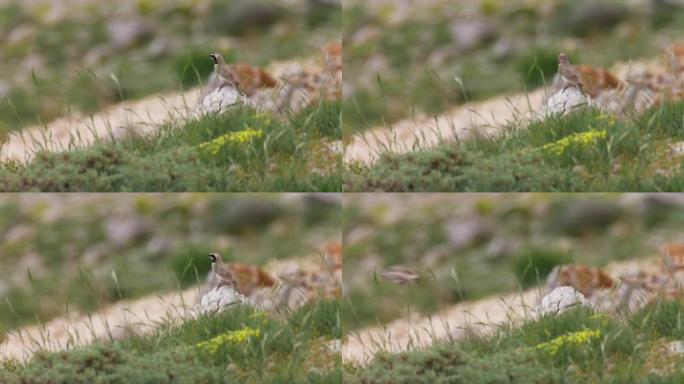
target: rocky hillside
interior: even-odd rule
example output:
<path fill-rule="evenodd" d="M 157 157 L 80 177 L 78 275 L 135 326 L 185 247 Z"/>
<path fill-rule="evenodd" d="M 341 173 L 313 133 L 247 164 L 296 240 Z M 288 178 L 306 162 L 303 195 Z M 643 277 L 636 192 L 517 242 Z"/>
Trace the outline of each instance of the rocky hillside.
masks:
<path fill-rule="evenodd" d="M 0 49 L 0 99 L 0 132 L 38 123 L 44 123 L 76 111 L 91 113 L 121 101 L 193 86 L 205 81 L 214 65 L 207 55 L 211 52 L 222 52 L 230 62 L 238 61 L 263 66 L 272 61 L 310 56 L 327 42 L 338 38 L 341 23 L 339 5 L 334 2 L 282 1 L 165 0 L 161 1 L 127 0 L 114 2 L 93 0 L 33 1 L 6 0 L 0 3 L 0 36 L 4 39 Z"/>
<path fill-rule="evenodd" d="M 469 101 L 486 99 L 500 94 L 530 90 L 550 83 L 556 71 L 558 51 L 566 51 L 576 62 L 594 66 L 609 67 L 616 62 L 658 55 L 659 51 L 677 40 L 681 34 L 684 11 L 678 1 L 641 0 L 635 1 L 614 0 L 601 2 L 564 0 L 542 1 L 517 0 L 513 1 L 484 0 L 472 1 L 434 1 L 376 2 L 350 1 L 344 10 L 345 67 L 350 79 L 345 85 L 345 133 L 347 140 L 353 133 L 374 127 L 390 125 L 402 119 L 428 117 Z"/>
<path fill-rule="evenodd" d="M 5 332 L 30 324 L 68 315 L 72 317 L 91 312 L 115 302 L 192 286 L 204 281 L 211 265 L 207 256 L 212 251 L 223 253 L 227 260 L 262 266 L 274 260 L 281 260 L 311 254 L 317 245 L 339 238 L 340 224 L 339 204 L 334 196 L 279 196 L 261 197 L 210 195 L 177 194 L 171 195 L 29 195 L 5 196 L 0 203 L 1 260 L 6 266 L 0 274 L 0 296 L 3 304 L 0 313 L 0 331 Z"/>

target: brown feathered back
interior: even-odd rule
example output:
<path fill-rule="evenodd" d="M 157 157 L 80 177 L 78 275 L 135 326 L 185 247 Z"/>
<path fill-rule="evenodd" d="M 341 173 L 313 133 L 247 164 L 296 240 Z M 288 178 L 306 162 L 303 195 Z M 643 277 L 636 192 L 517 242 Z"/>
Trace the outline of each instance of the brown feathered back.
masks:
<path fill-rule="evenodd" d="M 240 85 L 241 90 L 245 95 L 250 96 L 254 94 L 259 88 L 274 88 L 279 82 L 271 75 L 262 69 L 242 63 L 237 63 L 230 66 L 237 78 Z"/>

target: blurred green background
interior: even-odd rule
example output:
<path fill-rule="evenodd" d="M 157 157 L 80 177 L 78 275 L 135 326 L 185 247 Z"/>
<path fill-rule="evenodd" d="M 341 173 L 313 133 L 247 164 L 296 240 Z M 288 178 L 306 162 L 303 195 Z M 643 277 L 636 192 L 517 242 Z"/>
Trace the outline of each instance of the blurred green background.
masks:
<path fill-rule="evenodd" d="M 204 281 L 211 265 L 207 256 L 210 251 L 221 252 L 226 259 L 262 265 L 272 260 L 310 256 L 324 241 L 341 239 L 341 218 L 339 195 L 277 194 L 32 194 L 10 195 L 0 195 L 0 333 L 25 324 L 48 320 L 69 311 L 88 312 L 117 300 L 185 287 Z"/>
<path fill-rule="evenodd" d="M 658 255 L 657 249 L 665 243 L 675 241 L 684 242 L 684 194 L 456 194 L 346 194 L 343 199 L 344 284 L 345 296 L 342 309 L 343 324 L 345 331 L 385 322 L 415 312 L 427 314 L 460 301 L 477 299 L 491 294 L 513 292 L 544 283 L 548 274 L 555 265 L 574 262 L 600 266 L 612 261 Z M 394 265 L 409 267 L 423 276 L 417 283 L 399 286 L 381 277 L 381 273 Z"/>
<path fill-rule="evenodd" d="M 485 99 L 507 92 L 522 92 L 550 82 L 556 71 L 558 51 L 566 51 L 573 62 L 599 66 L 608 66 L 617 61 L 655 56 L 665 47 L 681 38 L 684 27 L 684 6 L 681 1 L 655 0 L 432 0 L 399 2 L 391 0 L 346 0 L 343 9 L 344 63 L 345 67 L 343 136 L 348 140 L 353 133 L 380 125 L 388 125 L 407 117 L 436 114 L 468 101 Z"/>
<path fill-rule="evenodd" d="M 207 54 L 221 51 L 229 61 L 239 61 L 262 66 L 272 61 L 315 56 L 326 41 L 339 38 L 341 27 L 340 5 L 332 1 L 285 0 L 72 0 L 5 0 L 0 3 L 0 137 L 9 130 L 36 123 L 44 123 L 76 111 L 91 113 L 124 99 L 135 99 L 155 93 L 191 87 L 205 80 L 214 67 Z"/>

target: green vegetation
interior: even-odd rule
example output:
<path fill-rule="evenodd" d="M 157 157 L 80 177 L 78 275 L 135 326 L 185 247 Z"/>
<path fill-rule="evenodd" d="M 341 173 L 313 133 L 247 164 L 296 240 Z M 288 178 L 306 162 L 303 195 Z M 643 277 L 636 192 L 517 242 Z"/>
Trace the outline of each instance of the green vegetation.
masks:
<path fill-rule="evenodd" d="M 673 145 L 684 140 L 684 132 L 681 128 L 684 102 L 672 102 L 655 107 L 638 116 L 622 119 L 617 119 L 593 109 L 582 110 L 565 117 L 554 116 L 525 126 L 515 123 L 508 126 L 500 136 L 487 138 L 477 137 L 463 142 L 444 145 L 407 154 L 383 154 L 374 165 L 367 167 L 360 165 L 349 167 L 344 189 L 350 191 L 565 191 L 681 191 L 684 186 L 684 178 L 681 168 L 681 155 L 672 149 Z"/>
<path fill-rule="evenodd" d="M 0 165 L 0 191 L 96 191 L 100 192 L 163 191 L 215 191 L 219 192 L 242 191 L 341 191 L 341 154 L 332 148 L 340 136 L 340 102 L 326 102 L 310 107 L 289 118 L 283 119 L 267 114 L 261 114 L 249 108 L 238 108 L 234 111 L 218 116 L 213 115 L 194 121 L 167 124 L 150 135 L 137 135 L 133 132 L 125 138 L 99 142 L 87 148 L 57 153 L 41 152 L 29 163 L 6 162 Z"/>
<path fill-rule="evenodd" d="M 626 260 L 657 255 L 657 246 L 678 238 L 684 225 L 684 209 L 676 201 L 668 201 L 668 197 L 646 197 L 611 195 L 594 196 L 545 194 L 504 195 L 452 194 L 383 195 L 383 201 L 358 195 L 345 198 L 343 239 L 344 245 L 344 282 L 346 298 L 342 305 L 343 326 L 346 332 L 372 325 L 381 325 L 410 314 L 432 314 L 440 309 L 460 302 L 542 285 L 553 267 L 560 264 L 579 263 L 600 267 L 616 260 Z M 417 283 L 399 286 L 383 278 L 380 273 L 393 265 L 407 266 L 422 275 Z"/>
<path fill-rule="evenodd" d="M 667 342 L 681 340 L 684 330 L 681 319 L 684 314 L 684 306 L 681 302 L 658 301 L 634 314 L 611 316 L 585 309 L 574 310 L 557 316 L 552 315 L 526 321 L 521 327 L 511 324 L 504 325 L 488 336 L 473 336 L 463 341 L 436 344 L 425 349 L 392 355 L 385 353 L 378 354 L 367 367 L 349 367 L 350 374 L 345 375 L 345 382 L 370 384 L 379 383 L 504 383 L 510 382 L 543 383 L 680 383 L 684 378 L 680 353 L 667 351 Z"/>
<path fill-rule="evenodd" d="M 570 0 L 536 1 L 472 0 L 462 1 L 446 0 L 412 5 L 408 12 L 403 5 L 388 1 L 367 2 L 357 0 L 347 3 L 343 9 L 345 52 L 345 86 L 349 91 L 343 107 L 343 131 L 346 139 L 357 132 L 380 125 L 389 125 L 401 119 L 436 114 L 467 101 L 484 99 L 508 92 L 520 92 L 549 82 L 556 71 L 558 50 L 568 51 L 574 63 L 608 67 L 617 61 L 656 56 L 662 41 L 677 41 L 683 30 L 684 10 L 655 4 L 651 10 L 620 0 L 599 2 Z"/>
<path fill-rule="evenodd" d="M 341 28 L 340 8 L 302 3 L 285 5 L 276 0 L 168 0 L 158 1 L 142 0 L 127 2 L 130 7 L 114 2 L 92 6 L 88 3 L 67 8 L 48 0 L 27 3 L 20 0 L 9 0 L 0 5 L 0 36 L 4 37 L 0 49 L 0 101 L 0 134 L 32 124 L 45 123 L 74 111 L 93 113 L 122 100 L 134 99 L 160 92 L 172 91 L 193 86 L 205 81 L 213 67 L 207 53 L 221 51 L 228 61 L 264 66 L 273 61 L 313 56 L 319 52 L 321 41 L 336 39 Z"/>
<path fill-rule="evenodd" d="M 168 321 L 150 335 L 130 335 L 121 340 L 109 342 L 98 342 L 89 346 L 56 353 L 39 352 L 25 365 L 11 360 L 0 364 L 0 382 L 7 383 L 119 383 L 294 383 L 340 383 L 342 374 L 339 352 L 335 351 L 331 343 L 342 336 L 337 302 L 321 302 L 300 309 L 288 319 L 259 312 L 247 307 L 237 307 L 216 315 L 207 315 L 178 324 Z"/>
<path fill-rule="evenodd" d="M 272 261 L 312 255 L 314 247 L 324 239 L 339 239 L 341 223 L 340 204 L 306 198 L 288 202 L 277 195 L 237 196 L 218 194 L 153 194 L 133 195 L 112 194 L 64 195 L 41 194 L 6 196 L 0 201 L 0 261 L 5 265 L 0 271 L 0 291 L 4 299 L 0 303 L 0 333 L 33 323 L 40 323 L 72 312 L 88 313 L 119 300 L 136 298 L 158 292 L 171 291 L 204 282 L 210 266 L 208 253 L 214 251 L 221 253 L 226 261 L 240 261 L 262 266 Z"/>

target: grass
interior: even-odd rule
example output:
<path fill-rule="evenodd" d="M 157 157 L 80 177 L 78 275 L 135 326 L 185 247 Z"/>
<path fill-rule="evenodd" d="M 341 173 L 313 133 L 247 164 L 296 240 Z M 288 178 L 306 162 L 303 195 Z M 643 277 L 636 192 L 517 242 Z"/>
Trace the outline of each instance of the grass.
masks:
<path fill-rule="evenodd" d="M 86 149 L 77 149 L 58 153 L 40 152 L 28 163 L 9 161 L 0 166 L 0 190 L 5 191 L 79 192 L 188 191 L 198 192 L 277 191 L 315 191 L 328 192 L 341 190 L 341 155 L 328 147 L 340 138 L 340 102 L 324 102 L 309 107 L 292 117 L 281 119 L 269 114 L 262 114 L 245 107 L 219 116 L 211 115 L 195 121 L 169 123 L 150 135 L 137 135 L 133 131 L 129 137 L 112 141 L 101 141 Z"/>
<path fill-rule="evenodd" d="M 226 261 L 239 261 L 261 266 L 270 262 L 312 255 L 314 247 L 324 239 L 339 239 L 341 223 L 339 204 L 308 202 L 302 205 L 286 203 L 277 195 L 173 194 L 80 194 L 6 196 L 0 202 L 0 260 L 7 266 L 0 271 L 0 288 L 3 298 L 0 304 L 0 334 L 28 325 L 44 323 L 54 318 L 79 313 L 89 313 L 118 301 L 134 299 L 158 292 L 166 292 L 189 287 L 204 281 L 210 266 L 208 252 L 220 252 Z"/>
<path fill-rule="evenodd" d="M 89 346 L 58 352 L 39 352 L 27 363 L 6 361 L 0 365 L 0 383 L 52 383 L 57 382 L 80 383 L 252 383 L 340 383 L 342 375 L 340 355 L 329 344 L 341 337 L 338 302 L 316 302 L 295 312 L 288 318 L 266 314 L 244 306 L 231 309 L 218 314 L 205 315 L 180 323 L 169 321 L 163 323 L 150 335 L 130 335 L 117 341 L 101 341 Z"/>
<path fill-rule="evenodd" d="M 478 194 L 448 194 L 386 195 L 387 202 L 375 201 L 361 194 L 345 197 L 343 224 L 345 299 L 342 304 L 342 318 L 345 331 L 385 324 L 399 318 L 417 314 L 427 315 L 454 304 L 544 284 L 552 268 L 558 264 L 581 263 L 592 266 L 603 266 L 611 262 L 657 255 L 657 247 L 670 241 L 676 241 L 684 225 L 684 210 L 678 205 L 651 203 L 632 196 L 619 195 L 529 194 L 482 195 Z M 399 286 L 382 278 L 379 273 L 394 265 L 408 266 L 423 276 L 417 283 Z M 463 240 L 461 236 L 470 230 L 477 233 L 469 240 Z"/>
<path fill-rule="evenodd" d="M 524 126 L 517 123 L 508 126 L 500 136 L 486 138 L 478 137 L 459 143 L 448 144 L 407 154 L 383 154 L 374 165 L 348 167 L 344 190 L 349 191 L 391 191 L 395 192 L 446 191 L 526 191 L 564 192 L 617 191 L 680 191 L 684 185 L 680 156 L 671 152 L 670 145 L 684 140 L 684 134 L 681 129 L 684 102 L 671 102 L 651 109 L 638 116 L 620 120 L 594 109 L 588 109 L 563 117 L 555 116 Z"/>
<path fill-rule="evenodd" d="M 607 67 L 618 61 L 658 55 L 657 42 L 664 38 L 676 41 L 681 34 L 684 16 L 680 8 L 650 13 L 623 7 L 617 14 L 617 25 L 607 22 L 596 25 L 586 25 L 596 18 L 578 13 L 591 2 L 567 0 L 551 1 L 544 11 L 534 2 L 520 1 L 480 0 L 463 2 L 432 2 L 427 6 L 414 5 L 410 13 L 399 11 L 400 7 L 389 3 L 375 9 L 361 2 L 354 2 L 343 8 L 345 51 L 345 84 L 349 91 L 343 107 L 343 130 L 345 140 L 364 130 L 378 126 L 390 126 L 399 120 L 437 114 L 468 101 L 481 100 L 505 93 L 529 90 L 549 82 L 556 71 L 558 50 L 567 51 L 575 63 Z M 494 38 L 484 40 L 471 49 L 460 49 L 452 26 L 472 18 L 488 20 L 495 28 Z M 624 5 L 625 1 L 612 1 L 605 4 Z"/>
<path fill-rule="evenodd" d="M 393 355 L 385 353 L 379 353 L 367 367 L 349 365 L 345 381 L 349 383 L 494 383 L 515 382 L 538 383 L 680 383 L 684 378 L 684 371 L 679 363 L 682 356 L 665 352 L 667 342 L 681 339 L 684 329 L 681 319 L 684 314 L 684 304 L 678 301 L 658 301 L 635 313 L 614 316 L 583 309 L 573 310 L 560 315 L 548 315 L 535 320 L 526 320 L 522 325 L 510 323 L 501 325 L 490 335 L 472 336 L 462 341 L 448 343 L 442 342 L 427 348 Z"/>
<path fill-rule="evenodd" d="M 229 62 L 245 62 L 263 67 L 273 61 L 314 56 L 319 51 L 322 39 L 335 40 L 341 28 L 341 14 L 335 7 L 317 6 L 283 6 L 281 2 L 269 0 L 235 1 L 211 0 L 200 4 L 190 0 L 159 1 L 139 0 L 130 8 L 114 3 L 99 7 L 81 6 L 72 8 L 55 22 L 50 20 L 52 13 L 61 14 L 51 2 L 45 1 L 27 4 L 18 0 L 12 0 L 0 5 L 0 34 L 7 37 L 0 46 L 0 70 L 10 75 L 0 79 L 0 84 L 10 87 L 8 93 L 0 98 L 0 133 L 35 124 L 44 124 L 74 111 L 93 113 L 122 100 L 136 99 L 156 93 L 188 88 L 205 82 L 213 67 L 207 53 L 221 51 Z M 142 27 L 141 33 L 126 44 L 118 44 L 113 36 Z M 109 32 L 111 24 L 123 20 L 138 23 L 143 27 L 132 26 L 113 34 Z M 28 36 L 8 39 L 16 31 L 15 36 Z"/>

